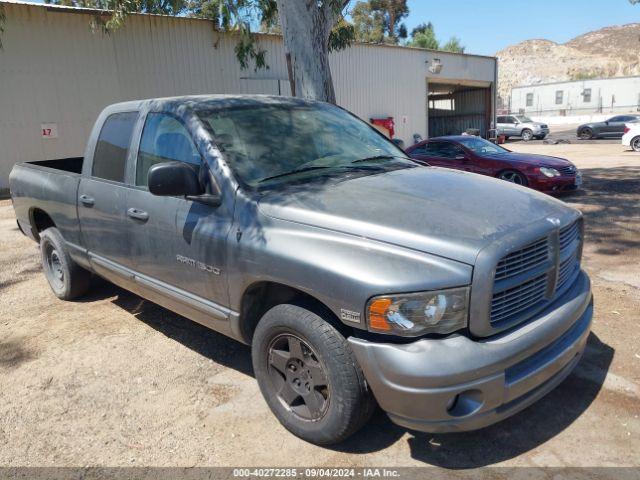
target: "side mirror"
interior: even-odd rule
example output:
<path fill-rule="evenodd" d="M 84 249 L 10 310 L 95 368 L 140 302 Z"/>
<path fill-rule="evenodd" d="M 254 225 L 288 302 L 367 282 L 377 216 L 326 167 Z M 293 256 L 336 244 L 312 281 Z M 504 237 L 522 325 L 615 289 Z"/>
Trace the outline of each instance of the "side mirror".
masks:
<path fill-rule="evenodd" d="M 214 206 L 218 206 L 221 200 L 219 195 L 211 195 L 206 193 L 199 180 L 198 175 L 194 167 L 184 162 L 171 161 L 157 164 L 151 166 L 148 172 L 148 187 L 151 194 L 159 196 L 182 196 L 190 200 L 197 201 Z"/>

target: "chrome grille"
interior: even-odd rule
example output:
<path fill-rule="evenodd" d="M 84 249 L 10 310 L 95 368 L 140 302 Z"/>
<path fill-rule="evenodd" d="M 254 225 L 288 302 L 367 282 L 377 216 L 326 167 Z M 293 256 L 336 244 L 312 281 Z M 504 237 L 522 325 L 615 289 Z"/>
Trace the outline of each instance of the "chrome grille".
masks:
<path fill-rule="evenodd" d="M 538 240 L 504 257 L 497 263 L 490 309 L 490 324 L 495 328 L 505 328 L 526 321 L 554 300 L 556 296 L 562 294 L 576 279 L 580 270 L 580 265 L 582 234 L 581 219 L 561 228 L 558 233 Z"/>
<path fill-rule="evenodd" d="M 522 312 L 544 300 L 548 281 L 548 275 L 544 274 L 517 286 L 493 295 L 491 307 L 491 323 L 499 323 L 521 314 Z"/>
<path fill-rule="evenodd" d="M 578 269 L 579 265 L 576 254 L 572 253 L 570 257 L 561 263 L 559 268 L 558 279 L 556 290 L 558 292 L 562 291 L 568 284 L 569 280 L 571 280 Z"/>
<path fill-rule="evenodd" d="M 577 169 L 573 166 L 567 166 L 558 168 L 557 169 L 561 174 L 566 175 L 575 175 L 577 171 Z"/>
<path fill-rule="evenodd" d="M 580 233 L 580 227 L 579 222 L 575 222 L 568 226 L 561 229 L 559 236 L 559 246 L 561 254 L 566 251 L 567 248 L 571 246 L 571 244 L 575 239 L 579 237 Z"/>
<path fill-rule="evenodd" d="M 495 280 L 500 280 L 514 276 L 535 268 L 539 266 L 548 260 L 549 256 L 548 239 L 545 237 L 521 249 L 511 253 L 503 258 L 496 267 Z"/>

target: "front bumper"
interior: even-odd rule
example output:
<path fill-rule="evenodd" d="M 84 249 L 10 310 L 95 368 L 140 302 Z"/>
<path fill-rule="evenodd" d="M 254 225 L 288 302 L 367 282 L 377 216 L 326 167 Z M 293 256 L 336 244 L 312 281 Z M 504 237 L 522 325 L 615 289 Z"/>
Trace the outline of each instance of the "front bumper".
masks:
<path fill-rule="evenodd" d="M 533 403 L 557 386 L 573 369 L 581 357 L 589 335 L 593 311 L 590 280 L 582 271 L 571 289 L 530 322 L 507 333 L 475 341 L 463 336 L 455 336 L 440 340 L 426 339 L 409 344 L 391 344 L 375 343 L 353 337 L 349 341 L 377 401 L 395 423 L 411 429 L 429 432 L 449 432 L 474 430 L 490 425 L 514 414 Z"/>
<path fill-rule="evenodd" d="M 574 191 L 580 189 L 582 180 L 578 180 L 576 176 L 568 176 L 552 177 L 552 178 L 540 176 L 541 177 L 529 177 L 529 187 L 542 192 L 550 194 Z"/>

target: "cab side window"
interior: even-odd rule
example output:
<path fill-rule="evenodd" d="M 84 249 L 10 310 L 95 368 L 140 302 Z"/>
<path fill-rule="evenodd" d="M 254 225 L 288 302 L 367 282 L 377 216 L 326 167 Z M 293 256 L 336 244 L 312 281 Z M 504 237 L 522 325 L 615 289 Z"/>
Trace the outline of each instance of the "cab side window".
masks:
<path fill-rule="evenodd" d="M 92 176 L 98 178 L 122 183 L 124 180 L 126 161 L 134 125 L 138 116 L 138 112 L 124 112 L 110 115 L 105 121 L 100 132 L 94 153 L 92 169 Z"/>
<path fill-rule="evenodd" d="M 136 185 L 146 187 L 148 183 L 147 175 L 150 167 L 158 163 L 173 161 L 189 163 L 199 170 L 201 163 L 201 157 L 190 134 L 182 123 L 171 115 L 160 113 L 149 113 L 146 119 L 139 147 L 136 169 Z"/>

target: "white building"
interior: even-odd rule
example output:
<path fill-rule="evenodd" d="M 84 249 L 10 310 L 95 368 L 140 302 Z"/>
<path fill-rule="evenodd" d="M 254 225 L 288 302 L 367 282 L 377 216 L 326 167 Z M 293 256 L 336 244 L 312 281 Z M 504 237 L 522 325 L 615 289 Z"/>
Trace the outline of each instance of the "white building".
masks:
<path fill-rule="evenodd" d="M 510 108 L 511 113 L 520 113 L 536 117 L 544 117 L 609 116 L 615 113 L 637 113 L 640 109 L 640 77 L 620 77 L 616 78 L 585 80 L 569 82 L 562 82 L 516 87 L 512 89 Z"/>
<path fill-rule="evenodd" d="M 235 36 L 216 32 L 209 20 L 151 15 L 134 15 L 127 19 L 123 28 L 109 35 L 90 31 L 91 16 L 101 12 L 87 9 L 1 1 L 7 19 L 0 54 L 0 190 L 6 191 L 10 169 L 16 162 L 81 156 L 92 125 L 100 110 L 108 104 L 126 100 L 187 94 L 244 93 L 290 94 L 286 65 L 281 37 L 272 35 L 259 35 L 260 46 L 267 51 L 268 70 L 241 69 L 234 54 Z M 410 144 L 414 135 L 460 133 L 468 128 L 478 128 L 485 134 L 495 115 L 496 58 L 455 54 L 391 46 L 359 44 L 331 55 L 330 61 L 338 103 L 367 121 L 375 117 L 394 117 L 396 136 Z"/>

